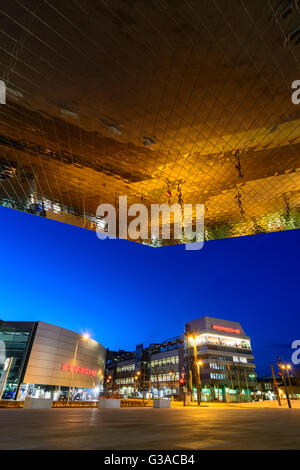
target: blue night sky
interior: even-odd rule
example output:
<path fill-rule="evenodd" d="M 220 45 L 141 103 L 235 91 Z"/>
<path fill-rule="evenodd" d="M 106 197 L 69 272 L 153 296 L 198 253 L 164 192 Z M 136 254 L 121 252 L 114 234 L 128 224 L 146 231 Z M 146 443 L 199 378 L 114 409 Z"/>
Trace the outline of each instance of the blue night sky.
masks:
<path fill-rule="evenodd" d="M 187 321 L 206 315 L 239 321 L 251 337 L 258 373 L 262 376 L 270 375 L 270 365 L 278 354 L 290 361 L 292 341 L 300 337 L 299 294 L 299 250 L 300 230 L 206 242 L 202 251 L 186 251 L 183 246 L 153 248 L 122 240 L 99 240 L 94 232 L 0 207 L 1 226 L 0 241 L 2 246 L 0 280 L 1 295 L 0 320 L 42 320 L 80 332 L 88 330 L 92 337 L 111 349 L 135 349 L 135 344 L 142 343 L 146 346 L 151 342 L 158 342 L 181 334 Z"/>

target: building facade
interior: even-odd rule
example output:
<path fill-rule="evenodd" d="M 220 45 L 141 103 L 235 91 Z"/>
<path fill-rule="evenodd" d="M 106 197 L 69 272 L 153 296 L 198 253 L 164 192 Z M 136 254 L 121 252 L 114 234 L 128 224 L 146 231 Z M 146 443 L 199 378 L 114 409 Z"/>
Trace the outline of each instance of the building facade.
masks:
<path fill-rule="evenodd" d="M 195 348 L 197 352 L 202 393 L 202 398 L 206 400 L 239 401 L 249 401 L 256 386 L 257 378 L 255 370 L 254 357 L 252 351 L 250 337 L 246 335 L 240 323 L 236 322 L 208 317 L 204 317 L 199 319 L 188 322 L 185 327 L 185 342 L 186 360 L 187 368 L 195 383 L 195 371 L 193 367 Z"/>
<path fill-rule="evenodd" d="M 108 351 L 107 357 L 104 392 L 111 394 L 144 398 L 153 397 L 173 397 L 181 400 L 185 394 L 190 394 L 192 399 L 197 399 L 197 385 L 202 400 L 241 401 L 250 401 L 256 387 L 257 379 L 250 338 L 245 333 L 240 323 L 236 322 L 208 317 L 204 317 L 186 323 L 183 335 L 159 344 L 151 344 L 146 348 L 139 344 L 134 352 L 119 351 L 115 352 Z"/>
<path fill-rule="evenodd" d="M 146 348 L 141 345 L 136 346 L 136 351 L 132 352 L 119 351 L 115 352 L 107 351 L 105 386 L 105 392 L 115 394 L 127 397 L 139 397 L 143 398 L 165 396 L 169 397 L 180 394 L 179 384 L 180 372 L 184 364 L 184 358 L 183 337 L 178 337 L 161 343 L 152 343 Z"/>
<path fill-rule="evenodd" d="M 71 399 L 93 399 L 97 398 L 103 386 L 104 371 L 106 350 L 101 344 L 87 337 L 66 329 L 40 321 L 36 322 L 20 322 L 0 321 L 0 377 L 2 381 L 2 398 L 24 400 L 25 396 L 40 397 L 51 397 L 55 400 L 65 398 L 70 393 Z"/>

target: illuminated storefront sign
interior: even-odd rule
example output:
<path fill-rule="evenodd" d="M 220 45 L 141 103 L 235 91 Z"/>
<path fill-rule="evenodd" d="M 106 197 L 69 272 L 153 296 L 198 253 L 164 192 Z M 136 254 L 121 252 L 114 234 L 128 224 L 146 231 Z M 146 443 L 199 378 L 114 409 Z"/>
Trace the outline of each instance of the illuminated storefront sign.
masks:
<path fill-rule="evenodd" d="M 91 369 L 87 368 L 80 367 L 78 366 L 74 366 L 70 364 L 63 363 L 61 369 L 61 370 L 71 372 L 78 373 L 84 375 L 90 375 L 96 377 L 96 370 Z"/>
<path fill-rule="evenodd" d="M 213 327 L 212 328 L 219 331 L 224 331 L 230 333 L 240 334 L 242 332 L 238 329 L 236 329 L 228 327 L 217 325 L 213 325 Z"/>

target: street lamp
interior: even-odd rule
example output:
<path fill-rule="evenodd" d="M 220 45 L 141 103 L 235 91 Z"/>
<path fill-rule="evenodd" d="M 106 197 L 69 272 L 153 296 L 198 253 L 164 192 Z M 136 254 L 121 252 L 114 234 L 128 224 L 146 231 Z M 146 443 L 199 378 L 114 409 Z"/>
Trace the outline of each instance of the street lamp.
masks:
<path fill-rule="evenodd" d="M 201 378 L 200 369 L 203 365 L 204 364 L 202 360 L 198 360 L 200 361 L 197 361 L 198 369 L 199 383 L 201 386 Z"/>
<path fill-rule="evenodd" d="M 291 367 L 289 364 L 284 364 L 283 363 L 279 364 L 279 366 L 282 370 L 282 377 L 285 391 L 287 399 L 289 409 L 290 407 L 291 409 L 291 405 L 289 395 L 286 384 L 285 376 L 285 372 L 286 370 L 287 374 L 289 381 L 290 386 L 291 386 L 290 377 L 289 372 L 288 372 Z"/>
<path fill-rule="evenodd" d="M 195 335 L 190 335 L 188 338 L 193 345 L 194 355 L 194 364 L 195 376 L 197 392 L 197 401 L 199 406 L 200 406 L 201 400 L 201 395 L 200 376 L 200 365 L 198 364 L 197 357 L 197 341 L 196 343 L 197 336 Z M 198 361 L 201 362 L 203 361 Z"/>
<path fill-rule="evenodd" d="M 138 395 L 138 380 L 140 376 L 141 372 L 139 371 L 137 371 L 135 377 L 134 376 L 135 384 L 135 394 Z"/>
<path fill-rule="evenodd" d="M 204 364 L 205 363 L 201 360 L 199 360 L 198 362 L 197 360 L 198 370 L 198 377 L 199 389 L 200 403 L 201 401 L 202 388 L 201 379 L 201 374 L 200 369 Z"/>
<path fill-rule="evenodd" d="M 76 365 L 76 361 L 79 343 L 81 341 L 87 341 L 90 337 L 89 335 L 85 333 L 86 334 L 81 335 L 78 337 L 77 338 L 74 352 L 73 363 L 73 368 L 71 374 L 70 382 L 69 386 L 67 402 L 69 403 L 70 399 L 70 392 L 72 387 L 74 370 Z"/>
<path fill-rule="evenodd" d="M 289 372 L 292 368 L 290 364 L 286 364 L 286 369 L 289 385 L 292 398 L 294 398 L 293 387 L 291 381 L 290 372 Z"/>
<path fill-rule="evenodd" d="M 169 373 L 170 381 L 170 387 L 172 387 L 171 392 L 171 400 L 174 399 L 173 394 L 172 388 L 173 389 L 175 389 L 175 394 L 177 393 L 176 390 L 177 389 L 176 384 L 176 373 L 174 371 L 170 371 Z"/>
<path fill-rule="evenodd" d="M 291 366 L 290 364 L 286 364 L 286 368 L 285 366 L 287 374 L 290 387 L 292 387 L 290 375 L 289 371 L 291 370 Z"/>
<path fill-rule="evenodd" d="M 290 364 L 282 364 L 280 365 L 281 369 L 285 370 L 287 374 L 288 380 L 289 385 L 291 394 L 293 397 L 293 390 L 291 381 L 290 372 L 289 372 L 292 368 Z"/>

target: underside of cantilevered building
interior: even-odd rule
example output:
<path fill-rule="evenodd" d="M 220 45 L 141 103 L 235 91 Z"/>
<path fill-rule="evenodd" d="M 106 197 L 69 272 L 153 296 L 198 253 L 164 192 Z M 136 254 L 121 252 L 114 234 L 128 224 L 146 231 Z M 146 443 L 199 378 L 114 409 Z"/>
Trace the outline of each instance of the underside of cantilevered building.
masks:
<path fill-rule="evenodd" d="M 205 239 L 213 239 L 300 228 L 300 106 L 292 102 L 292 83 L 300 77 L 300 1 L 291 0 L 12 0 L 0 3 L 0 77 L 6 89 L 6 104 L 0 104 L 0 205 L 94 230 L 103 222 L 95 213 L 101 203 L 117 204 L 119 196 L 127 196 L 128 204 L 141 203 L 150 208 L 151 204 L 203 204 L 205 209 Z M 172 242 L 153 238 L 149 235 L 148 244 L 159 245 Z"/>

